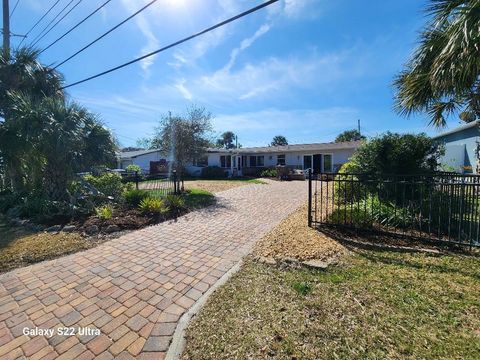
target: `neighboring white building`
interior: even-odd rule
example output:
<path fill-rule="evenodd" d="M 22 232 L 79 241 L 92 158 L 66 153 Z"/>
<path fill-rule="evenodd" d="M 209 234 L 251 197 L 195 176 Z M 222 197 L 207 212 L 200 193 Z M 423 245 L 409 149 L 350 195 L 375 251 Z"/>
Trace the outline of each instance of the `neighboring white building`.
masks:
<path fill-rule="evenodd" d="M 207 166 L 214 166 L 222 168 L 231 176 L 242 176 L 255 174 L 259 169 L 273 167 L 281 165 L 294 169 L 312 169 L 314 173 L 325 172 L 336 172 L 342 164 L 346 163 L 361 143 L 359 140 L 351 142 L 303 144 L 297 144 L 282 146 L 244 148 L 225 150 L 227 149 L 209 149 L 205 157 L 187 166 L 186 170 L 193 176 L 200 176 L 202 169 Z M 150 172 L 152 162 L 169 163 L 171 159 L 162 156 L 159 150 L 142 150 L 138 151 L 118 153 L 118 167 L 124 169 L 130 164 L 139 165 L 143 172 Z"/>

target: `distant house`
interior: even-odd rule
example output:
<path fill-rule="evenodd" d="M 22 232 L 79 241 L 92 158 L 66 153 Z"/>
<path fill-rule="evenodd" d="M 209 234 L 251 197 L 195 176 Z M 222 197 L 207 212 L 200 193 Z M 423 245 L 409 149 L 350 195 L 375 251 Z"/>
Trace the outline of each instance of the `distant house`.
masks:
<path fill-rule="evenodd" d="M 209 166 L 221 167 L 230 176 L 242 176 L 257 175 L 263 169 L 280 165 L 293 169 L 299 169 L 303 170 L 310 169 L 315 173 L 324 172 L 336 172 L 342 164 L 346 163 L 361 143 L 361 141 L 354 141 L 350 142 L 302 144 L 295 144 L 283 146 L 257 147 L 233 149 L 208 149 L 206 155 L 194 161 L 186 167 L 187 172 L 194 176 L 200 176 L 203 168 Z M 140 150 L 142 151 L 123 152 L 118 154 L 118 167 L 124 169 L 130 164 L 138 164 L 144 173 L 159 172 L 156 166 L 160 163 L 167 166 L 171 159 L 161 155 L 160 150 Z"/>
<path fill-rule="evenodd" d="M 303 170 L 310 169 L 315 173 L 324 172 L 336 172 L 342 164 L 346 163 L 361 143 L 361 141 L 354 141 L 350 142 L 330 143 L 296 144 L 281 146 L 259 147 L 232 149 L 227 150 L 223 149 L 210 149 L 208 153 L 208 166 L 217 166 L 225 169 L 231 175 L 253 175 L 258 173 L 258 169 L 273 167 L 281 165 L 294 169 L 299 169 Z"/>
<path fill-rule="evenodd" d="M 479 159 L 480 145 L 480 120 L 476 120 L 433 137 L 437 142 L 445 146 L 445 155 L 440 159 L 443 169 L 450 170 L 460 173 L 478 174 L 480 169 Z"/>
<path fill-rule="evenodd" d="M 163 172 L 160 169 L 167 166 L 168 162 L 167 158 L 161 154 L 160 150 L 156 149 L 150 150 L 141 150 L 135 151 L 121 152 L 117 153 L 117 165 L 119 169 L 126 169 L 127 166 L 133 164 L 138 165 L 141 169 L 143 173 L 148 173 Z"/>

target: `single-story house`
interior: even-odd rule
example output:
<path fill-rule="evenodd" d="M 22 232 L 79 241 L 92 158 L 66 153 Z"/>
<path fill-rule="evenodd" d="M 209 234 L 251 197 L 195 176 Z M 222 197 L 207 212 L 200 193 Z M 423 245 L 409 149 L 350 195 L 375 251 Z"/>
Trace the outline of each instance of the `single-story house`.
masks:
<path fill-rule="evenodd" d="M 445 149 L 445 153 L 439 161 L 443 165 L 443 169 L 454 171 L 459 173 L 472 174 L 479 174 L 480 168 L 479 158 L 480 156 L 480 120 L 477 120 L 432 137 L 433 139 L 439 143 L 444 145 Z"/>
<path fill-rule="evenodd" d="M 230 176 L 245 176 L 258 174 L 259 170 L 280 165 L 293 169 L 299 169 L 303 170 L 310 169 L 315 173 L 324 172 L 336 172 L 343 164 L 347 162 L 361 143 L 361 141 L 354 141 L 350 142 L 330 143 L 296 144 L 281 146 L 256 147 L 232 149 L 208 149 L 205 156 L 188 165 L 186 170 L 192 175 L 197 176 L 201 175 L 202 168 L 209 166 L 221 167 Z M 152 167 L 159 162 L 169 163 L 171 159 L 162 156 L 159 150 L 141 150 L 143 151 L 123 152 L 118 154 L 118 166 L 123 169 L 130 164 L 136 164 L 140 166 L 143 172 L 152 172 Z"/>
<path fill-rule="evenodd" d="M 152 149 L 150 150 L 139 150 L 135 151 L 121 152 L 117 153 L 117 167 L 120 169 L 126 169 L 127 166 L 132 164 L 137 165 L 141 168 L 142 173 L 151 173 L 155 172 L 155 168 L 159 166 L 165 166 L 168 161 L 161 153 L 159 149 Z"/>
<path fill-rule="evenodd" d="M 229 174 L 234 176 L 251 175 L 257 173 L 259 168 L 267 168 L 282 165 L 292 169 L 312 169 L 314 173 L 325 172 L 336 172 L 342 164 L 346 163 L 361 143 L 360 141 L 353 141 L 351 142 L 329 143 L 296 144 L 281 146 L 257 147 L 233 149 L 228 150 L 222 149 L 210 149 L 208 152 L 207 166 L 217 166 L 225 169 Z"/>

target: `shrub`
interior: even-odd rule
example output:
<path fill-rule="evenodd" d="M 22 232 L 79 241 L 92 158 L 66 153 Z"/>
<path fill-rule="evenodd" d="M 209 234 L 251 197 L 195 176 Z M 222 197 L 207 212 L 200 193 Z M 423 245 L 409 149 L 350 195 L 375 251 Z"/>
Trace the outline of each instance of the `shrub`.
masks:
<path fill-rule="evenodd" d="M 120 199 L 120 197 L 125 187 L 122 183 L 122 176 L 116 173 L 112 173 L 108 172 L 100 176 L 86 175 L 85 180 L 89 182 L 93 187 L 106 196 L 111 197 L 116 200 Z"/>
<path fill-rule="evenodd" d="M 128 172 L 136 172 L 140 173 L 141 171 L 141 169 L 139 165 L 133 164 L 128 165 L 125 169 Z"/>
<path fill-rule="evenodd" d="M 202 169 L 201 176 L 202 178 L 211 179 L 217 179 L 226 178 L 227 176 L 227 172 L 222 168 L 215 166 L 207 166 Z"/>
<path fill-rule="evenodd" d="M 261 177 L 265 177 L 270 178 L 278 177 L 278 170 L 275 168 L 268 168 L 270 169 L 266 169 L 261 172 Z"/>
<path fill-rule="evenodd" d="M 127 205 L 134 208 L 138 206 L 141 202 L 143 200 L 149 196 L 147 191 L 141 190 L 132 189 L 124 192 L 123 195 L 124 200 Z"/>
<path fill-rule="evenodd" d="M 17 194 L 10 192 L 4 191 L 0 196 L 0 213 L 4 213 L 8 211 L 9 209 L 20 203 L 20 198 Z"/>
<path fill-rule="evenodd" d="M 174 216 L 178 216 L 183 212 L 186 210 L 185 201 L 180 197 L 176 195 L 167 195 L 164 199 L 164 205 L 166 210 Z"/>
<path fill-rule="evenodd" d="M 359 201 L 366 196 L 366 188 L 358 181 L 358 177 L 354 175 L 346 175 L 344 174 L 355 173 L 357 166 L 357 164 L 352 161 L 350 161 L 344 164 L 343 164 L 336 176 L 334 186 L 334 196 L 336 204 L 343 204 L 348 202 L 352 202 Z"/>
<path fill-rule="evenodd" d="M 435 171 L 438 165 L 438 160 L 442 152 L 442 148 L 438 145 L 429 137 L 425 134 L 399 134 L 387 132 L 387 133 L 378 137 L 371 139 L 360 146 L 352 158 L 353 167 L 351 168 L 356 172 L 362 172 L 374 175 L 397 174 L 416 174 Z"/>
<path fill-rule="evenodd" d="M 145 215 L 157 216 L 164 213 L 165 211 L 163 207 L 163 203 L 161 199 L 157 198 L 150 197 L 146 197 L 140 202 L 139 206 L 139 210 Z"/>
<path fill-rule="evenodd" d="M 108 220 L 112 218 L 113 214 L 113 207 L 110 205 L 106 205 L 95 209 L 98 217 L 103 220 Z"/>

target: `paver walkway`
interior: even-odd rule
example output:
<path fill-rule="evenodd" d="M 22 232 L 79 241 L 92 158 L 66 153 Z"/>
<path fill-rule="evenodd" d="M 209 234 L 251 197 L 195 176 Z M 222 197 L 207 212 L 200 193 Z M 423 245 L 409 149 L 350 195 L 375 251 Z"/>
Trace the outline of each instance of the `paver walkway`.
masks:
<path fill-rule="evenodd" d="M 248 185 L 216 194 L 220 201 L 217 206 L 190 213 L 174 222 L 164 223 L 127 234 L 93 249 L 0 275 L 0 358 L 13 359 L 25 357 L 33 359 L 147 358 L 162 359 L 169 345 L 178 320 L 183 313 L 248 251 L 255 242 L 290 213 L 306 201 L 307 182 L 272 182 L 267 185 Z M 102 335 L 87 334 L 71 336 L 27 336 L 22 333 L 24 328 L 34 329 L 36 327 L 43 329 L 65 327 L 99 329 Z"/>

